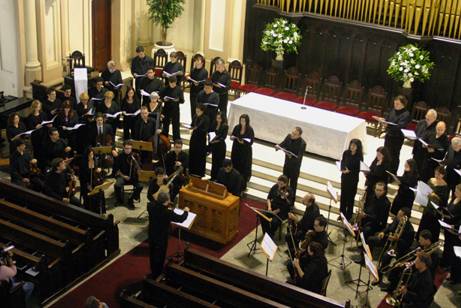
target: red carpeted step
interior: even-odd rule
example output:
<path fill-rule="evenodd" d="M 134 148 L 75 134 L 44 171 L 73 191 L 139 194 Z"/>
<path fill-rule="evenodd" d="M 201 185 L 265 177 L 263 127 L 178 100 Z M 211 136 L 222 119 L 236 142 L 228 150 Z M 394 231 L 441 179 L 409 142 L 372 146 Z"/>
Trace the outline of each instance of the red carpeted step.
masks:
<path fill-rule="evenodd" d="M 347 115 L 351 116 L 355 116 L 360 112 L 358 108 L 347 106 L 341 106 L 336 109 L 336 112 Z"/>
<path fill-rule="evenodd" d="M 377 113 L 375 112 L 365 111 L 361 111 L 363 112 L 359 112 L 356 116 L 365 120 L 368 122 L 376 122 L 373 118 L 373 116 L 381 116 Z"/>
<path fill-rule="evenodd" d="M 289 101 L 293 102 L 297 102 L 296 101 L 298 97 L 296 94 L 288 92 L 278 92 L 274 94 L 271 96 L 278 98 Z"/>
<path fill-rule="evenodd" d="M 335 103 L 327 101 L 321 101 L 317 103 L 313 106 L 315 107 L 330 111 L 334 111 L 336 110 L 338 106 Z"/>
<path fill-rule="evenodd" d="M 253 92 L 258 88 L 258 86 L 251 84 L 241 84 L 239 88 L 239 90 L 246 93 Z"/>
<path fill-rule="evenodd" d="M 259 87 L 257 88 L 253 91 L 253 92 L 263 95 L 271 96 L 274 92 L 274 90 L 270 88 L 264 87 Z"/>
<path fill-rule="evenodd" d="M 119 301 L 118 297 L 122 289 L 134 283 L 141 282 L 150 271 L 149 260 L 149 248 L 146 240 L 127 253 L 119 258 L 81 285 L 62 298 L 51 307 L 55 308 L 68 307 L 83 307 L 87 297 L 92 295 L 105 302 L 111 307 L 119 307 Z M 224 246 L 196 237 L 191 237 L 195 240 L 191 242 L 191 247 L 198 250 L 219 258 L 221 257 L 244 238 L 248 233 L 252 231 L 256 224 L 255 214 L 243 204 L 246 203 L 252 207 L 265 208 L 267 204 L 249 199 L 246 199 L 241 201 L 240 212 L 239 231 L 237 235 L 231 242 Z M 170 236 L 168 244 L 167 256 L 172 256 L 177 252 L 178 242 L 176 237 Z"/>

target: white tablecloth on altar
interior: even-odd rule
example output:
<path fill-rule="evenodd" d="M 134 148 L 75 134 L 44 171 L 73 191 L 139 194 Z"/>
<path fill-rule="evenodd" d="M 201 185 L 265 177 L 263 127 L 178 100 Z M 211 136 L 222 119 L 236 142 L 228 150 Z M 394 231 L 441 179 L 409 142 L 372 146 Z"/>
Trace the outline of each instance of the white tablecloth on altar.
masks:
<path fill-rule="evenodd" d="M 237 124 L 241 114 L 248 114 L 250 118 L 250 123 L 255 132 L 255 138 L 274 143 L 281 143 L 285 137 L 296 125 L 303 129 L 303 137 L 307 144 L 306 151 L 312 153 L 338 160 L 340 160 L 343 152 L 347 147 L 351 139 L 357 138 L 364 141 L 366 134 L 366 121 L 362 119 L 320 109 L 308 106 L 303 110 L 299 104 L 276 98 L 255 93 L 249 93 L 231 102 L 228 120 L 230 129 L 231 129 Z"/>

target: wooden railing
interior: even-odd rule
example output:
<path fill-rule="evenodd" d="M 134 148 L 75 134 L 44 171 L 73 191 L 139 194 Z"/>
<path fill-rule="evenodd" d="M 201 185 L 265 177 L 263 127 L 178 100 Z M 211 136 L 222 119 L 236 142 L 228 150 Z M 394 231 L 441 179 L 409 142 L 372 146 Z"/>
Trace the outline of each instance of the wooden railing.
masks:
<path fill-rule="evenodd" d="M 299 16 L 315 14 L 388 27 L 402 30 L 408 34 L 425 37 L 430 36 L 440 36 L 458 40 L 461 39 L 461 0 L 256 0 L 258 6 L 276 9 L 286 15 L 290 15 Z"/>

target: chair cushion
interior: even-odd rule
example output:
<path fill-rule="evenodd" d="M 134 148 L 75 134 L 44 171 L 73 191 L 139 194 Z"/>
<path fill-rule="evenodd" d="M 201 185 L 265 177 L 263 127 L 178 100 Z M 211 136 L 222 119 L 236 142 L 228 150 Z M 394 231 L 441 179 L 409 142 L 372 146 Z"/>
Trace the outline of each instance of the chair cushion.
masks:
<path fill-rule="evenodd" d="M 335 111 L 337 109 L 337 105 L 335 103 L 327 101 L 321 101 L 317 103 L 314 106 L 318 108 L 324 109 L 330 111 Z"/>
<path fill-rule="evenodd" d="M 154 72 L 156 77 L 162 77 L 163 69 L 159 68 L 156 68 Z"/>
<path fill-rule="evenodd" d="M 353 116 L 357 115 L 360 111 L 357 108 L 349 106 L 341 106 L 336 109 L 336 112 L 347 115 Z"/>
<path fill-rule="evenodd" d="M 293 102 L 296 102 L 296 100 L 298 97 L 296 94 L 287 92 L 278 92 L 274 94 L 271 96 L 278 98 L 286 100 Z"/>
<path fill-rule="evenodd" d="M 231 81 L 231 89 L 240 89 L 240 83 L 236 81 Z"/>
<path fill-rule="evenodd" d="M 414 130 L 412 131 L 416 130 L 417 123 L 412 121 L 406 126 L 406 129 L 410 130 Z"/>
<path fill-rule="evenodd" d="M 253 92 L 264 95 L 271 96 L 274 92 L 274 90 L 270 88 L 264 87 L 259 87 L 257 88 L 253 91 Z"/>
<path fill-rule="evenodd" d="M 239 87 L 239 88 L 242 92 L 246 92 L 246 93 L 250 92 L 254 92 L 258 87 L 258 86 L 251 84 L 241 84 Z"/>

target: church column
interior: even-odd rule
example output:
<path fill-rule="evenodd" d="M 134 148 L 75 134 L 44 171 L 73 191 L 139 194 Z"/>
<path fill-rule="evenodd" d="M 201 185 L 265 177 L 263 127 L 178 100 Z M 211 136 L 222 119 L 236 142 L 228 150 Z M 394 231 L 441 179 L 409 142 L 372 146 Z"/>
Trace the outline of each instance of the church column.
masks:
<path fill-rule="evenodd" d="M 27 87 L 33 80 L 41 80 L 41 65 L 38 59 L 37 23 L 36 18 L 36 11 L 35 0 L 24 0 L 25 29 L 26 47 L 25 79 Z"/>
<path fill-rule="evenodd" d="M 138 4 L 137 17 L 139 21 L 138 26 L 139 24 L 138 34 L 137 45 L 147 47 L 152 46 L 151 32 L 152 24 L 149 18 L 148 12 L 148 8 L 145 0 L 141 0 Z M 146 49 L 146 54 L 151 54 L 147 52 L 147 50 Z"/>

